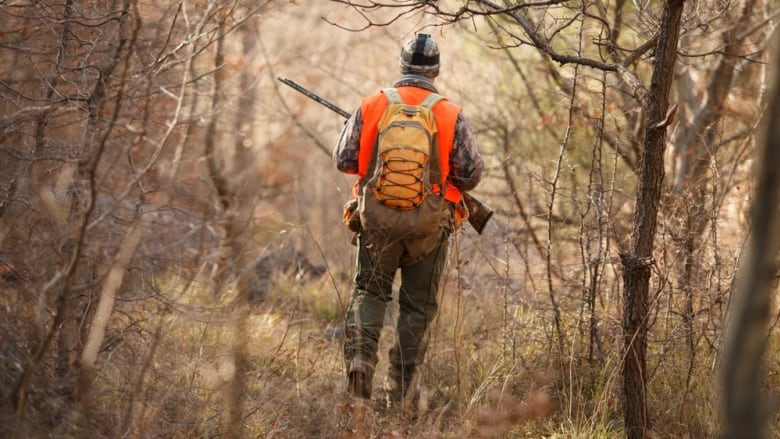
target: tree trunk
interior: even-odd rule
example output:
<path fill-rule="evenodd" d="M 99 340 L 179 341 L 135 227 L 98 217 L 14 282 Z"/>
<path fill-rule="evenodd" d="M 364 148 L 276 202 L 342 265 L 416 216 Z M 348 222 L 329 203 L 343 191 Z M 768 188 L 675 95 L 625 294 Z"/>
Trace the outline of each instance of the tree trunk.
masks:
<path fill-rule="evenodd" d="M 247 239 L 243 234 L 252 212 L 250 199 L 241 188 L 245 186 L 239 183 L 236 190 L 227 177 L 218 160 L 218 126 L 223 115 L 219 110 L 223 105 L 226 72 L 223 65 L 225 57 L 225 30 L 226 24 L 222 21 L 216 41 L 214 65 L 215 69 L 212 105 L 213 116 L 207 128 L 205 143 L 206 162 L 211 180 L 217 194 L 219 208 L 219 220 L 222 224 L 222 237 L 220 247 L 219 273 L 217 277 L 215 295 L 221 295 L 235 282 L 236 297 L 232 313 L 234 317 L 233 325 L 234 337 L 228 355 L 234 367 L 234 371 L 225 389 L 226 413 L 223 422 L 223 436 L 229 438 L 241 438 L 245 436 L 243 429 L 244 412 L 243 407 L 246 397 L 245 376 L 249 366 L 246 338 L 249 314 L 247 297 L 249 279 L 248 272 Z"/>
<path fill-rule="evenodd" d="M 636 205 L 634 210 L 631 245 L 628 253 L 622 253 L 621 258 L 624 268 L 624 306 L 623 315 L 624 345 L 623 390 L 625 425 L 628 438 L 645 438 L 648 426 L 646 399 L 646 366 L 645 362 L 649 283 L 652 261 L 652 252 L 662 183 L 664 175 L 664 154 L 666 143 L 666 128 L 669 124 L 667 112 L 669 108 L 668 101 L 673 79 L 681 18 L 685 0 L 666 0 L 662 17 L 652 80 L 646 104 L 646 126 L 640 163 Z"/>
<path fill-rule="evenodd" d="M 745 258 L 737 276 L 736 287 L 732 299 L 733 307 L 730 314 L 725 335 L 722 363 L 722 376 L 724 421 L 723 438 L 762 438 L 767 436 L 767 423 L 772 415 L 761 393 L 762 383 L 762 357 L 766 348 L 767 335 L 771 306 L 771 295 L 776 280 L 778 265 L 776 259 L 780 250 L 780 167 L 780 128 L 776 121 L 780 119 L 780 58 L 774 57 L 774 85 L 769 104 L 764 120 L 764 136 L 756 158 L 757 170 L 757 187 L 751 210 L 751 229 Z M 775 31 L 775 54 L 780 46 L 780 32 Z"/>
<path fill-rule="evenodd" d="M 125 236 L 113 263 L 106 276 L 98 300 L 98 304 L 91 322 L 86 340 L 80 356 L 80 365 L 84 378 L 88 378 L 96 366 L 98 354 L 103 343 L 116 300 L 117 294 L 122 283 L 132 257 L 140 241 L 143 229 L 143 220 L 139 211 L 139 217 L 135 219 Z"/>

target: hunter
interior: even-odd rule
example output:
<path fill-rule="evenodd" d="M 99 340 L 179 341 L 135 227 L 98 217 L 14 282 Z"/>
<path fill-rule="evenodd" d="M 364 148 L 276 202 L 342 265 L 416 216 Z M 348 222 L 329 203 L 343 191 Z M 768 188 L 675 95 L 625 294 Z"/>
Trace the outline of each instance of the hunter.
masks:
<path fill-rule="evenodd" d="M 356 236 L 357 258 L 352 299 L 346 318 L 346 331 L 343 349 L 347 371 L 347 392 L 355 398 L 371 399 L 374 373 L 378 360 L 378 344 L 384 321 L 387 304 L 392 300 L 392 287 L 396 272 L 400 269 L 401 281 L 398 299 L 397 338 L 389 354 L 389 369 L 385 385 L 388 406 L 401 403 L 412 394 L 412 381 L 425 353 L 429 327 L 438 309 L 437 295 L 447 259 L 449 237 L 462 224 L 461 193 L 473 189 L 480 181 L 484 166 L 473 131 L 459 106 L 446 99 L 435 101 L 432 109 L 437 131 L 441 181 L 434 184 L 434 191 L 446 198 L 447 212 L 434 234 L 418 238 L 392 241 L 360 229 Z M 360 188 L 371 172 L 372 154 L 377 142 L 378 124 L 389 104 L 383 90 L 364 98 L 345 125 L 332 154 L 334 162 L 340 171 L 358 176 L 353 193 L 360 205 Z M 419 105 L 432 93 L 439 94 L 434 82 L 440 71 L 440 55 L 437 43 L 430 35 L 420 33 L 402 46 L 400 58 L 400 77 L 393 85 L 404 104 Z"/>

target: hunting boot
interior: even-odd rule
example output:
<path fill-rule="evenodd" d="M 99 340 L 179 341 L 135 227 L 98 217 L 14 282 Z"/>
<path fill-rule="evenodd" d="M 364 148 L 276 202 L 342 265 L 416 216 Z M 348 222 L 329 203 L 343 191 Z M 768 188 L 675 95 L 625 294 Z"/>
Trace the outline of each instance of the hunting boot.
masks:
<path fill-rule="evenodd" d="M 374 372 L 378 359 L 377 353 L 379 336 L 383 327 L 383 322 L 386 306 L 385 302 L 364 291 L 357 290 L 353 299 L 353 303 L 348 313 L 345 329 L 344 356 L 346 362 L 348 383 L 347 388 L 349 393 L 354 396 L 365 399 L 370 399 Z"/>
<path fill-rule="evenodd" d="M 349 394 L 354 397 L 365 399 L 370 399 L 372 391 L 373 371 L 373 367 L 366 361 L 362 360 L 359 358 L 354 358 L 350 363 L 348 375 L 348 384 L 347 389 Z"/>
<path fill-rule="evenodd" d="M 384 386 L 387 408 L 391 410 L 398 411 L 404 414 L 409 414 L 414 411 L 416 404 L 416 392 L 414 391 L 413 368 L 407 367 L 403 369 L 393 366 L 391 366 L 385 381 Z"/>

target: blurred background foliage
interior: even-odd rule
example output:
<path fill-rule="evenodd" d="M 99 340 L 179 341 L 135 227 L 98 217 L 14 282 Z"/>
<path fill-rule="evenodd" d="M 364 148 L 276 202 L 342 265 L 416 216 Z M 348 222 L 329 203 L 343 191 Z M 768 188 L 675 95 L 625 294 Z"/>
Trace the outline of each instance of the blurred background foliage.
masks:
<path fill-rule="evenodd" d="M 629 250 L 648 100 L 663 7 L 662 1 L 554 1 L 531 3 L 476 1 L 226 1 L 0 1 L 0 217 L 0 345 L 3 434 L 12 437 L 340 437 L 348 434 L 339 424 L 345 401 L 340 342 L 342 319 L 351 293 L 354 247 L 340 217 L 355 178 L 337 172 L 329 155 L 345 120 L 275 79 L 284 75 L 352 113 L 362 98 L 397 79 L 400 44 L 418 32 L 432 33 L 443 53 L 439 90 L 463 107 L 477 134 L 488 169 L 474 193 L 497 212 L 482 236 L 466 226 L 455 236 L 426 368 L 422 372 L 423 406 L 414 421 L 378 411 L 364 428 L 375 437 L 623 437 L 621 403 L 623 289 L 620 254 Z M 668 122 L 664 179 L 654 243 L 648 330 L 648 413 L 652 430 L 662 437 L 713 437 L 719 428 L 717 373 L 726 313 L 749 224 L 747 213 L 754 185 L 753 157 L 771 75 L 766 64 L 779 10 L 772 0 L 698 0 L 685 2 Z M 763 383 L 770 392 L 777 389 L 776 309 L 772 307 Z"/>

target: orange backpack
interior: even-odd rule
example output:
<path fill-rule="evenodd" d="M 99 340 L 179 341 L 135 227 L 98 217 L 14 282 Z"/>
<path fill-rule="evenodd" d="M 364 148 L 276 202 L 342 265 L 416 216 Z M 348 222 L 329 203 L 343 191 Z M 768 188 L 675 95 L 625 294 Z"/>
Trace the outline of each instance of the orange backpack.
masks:
<path fill-rule="evenodd" d="M 359 209 L 362 229 L 381 232 L 394 239 L 410 239 L 433 235 L 438 231 L 449 206 L 442 195 L 434 193 L 432 182 L 441 183 L 441 173 L 436 122 L 432 109 L 443 97 L 435 93 L 429 94 L 420 105 L 405 104 L 397 91 L 391 88 L 383 90 L 389 104 L 379 121 L 377 138 L 373 149 L 368 173 L 361 185 Z M 441 188 L 440 194 L 444 194 L 447 188 Z"/>

